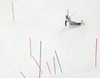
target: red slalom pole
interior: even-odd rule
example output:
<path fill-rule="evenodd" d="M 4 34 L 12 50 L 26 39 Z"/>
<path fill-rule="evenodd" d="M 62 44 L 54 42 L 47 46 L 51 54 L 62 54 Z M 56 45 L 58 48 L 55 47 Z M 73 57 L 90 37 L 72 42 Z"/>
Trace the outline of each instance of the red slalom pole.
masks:
<path fill-rule="evenodd" d="M 52 76 L 50 68 L 48 62 L 46 62 L 47 66 L 51 76 Z"/>
<path fill-rule="evenodd" d="M 96 37 L 96 42 L 95 53 L 95 67 L 97 67 L 97 43 L 98 39 Z"/>
<path fill-rule="evenodd" d="M 41 71 L 41 72 L 43 76 L 43 73 L 41 69 L 40 68 L 39 64 L 38 63 L 34 57 L 32 56 L 31 56 L 36 63 L 39 68 Z"/>
<path fill-rule="evenodd" d="M 13 0 L 12 2 L 12 10 L 13 22 L 14 20 L 14 11 Z"/>

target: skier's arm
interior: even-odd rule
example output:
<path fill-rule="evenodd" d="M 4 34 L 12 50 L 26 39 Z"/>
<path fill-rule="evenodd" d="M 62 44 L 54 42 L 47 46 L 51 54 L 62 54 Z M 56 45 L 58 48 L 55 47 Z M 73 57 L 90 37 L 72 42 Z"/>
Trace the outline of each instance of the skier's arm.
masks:
<path fill-rule="evenodd" d="M 67 22 L 67 21 L 66 19 L 65 22 L 65 26 Z"/>

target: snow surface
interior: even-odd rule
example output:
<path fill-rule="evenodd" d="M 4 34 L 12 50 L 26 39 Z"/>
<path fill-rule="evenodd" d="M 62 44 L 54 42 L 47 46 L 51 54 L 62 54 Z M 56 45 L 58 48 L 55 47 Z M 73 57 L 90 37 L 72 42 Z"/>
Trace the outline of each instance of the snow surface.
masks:
<path fill-rule="evenodd" d="M 100 8 L 100 0 L 13 0 L 15 20 L 13 22 L 12 13 L 12 0 L 0 0 L 0 52 L 0 78 L 24 78 L 20 72 L 24 74 L 26 78 L 38 78 L 39 74 L 39 69 L 35 61 L 31 58 L 30 57 L 30 43 L 29 39 L 31 38 L 32 51 L 32 55 L 37 61 L 39 63 L 40 42 L 41 40 L 42 42 L 42 57 L 41 61 L 42 65 L 41 66 L 43 73 L 43 75 L 41 75 L 41 78 L 99 78 L 100 76 L 100 46 L 99 40 L 100 38 Z M 80 26 L 71 28 L 66 27 L 63 31 L 64 25 L 65 17 L 67 9 L 69 9 L 69 11 L 70 15 L 77 11 L 77 13 L 76 14 L 72 16 L 72 20 L 78 21 L 83 20 L 85 24 L 85 25 Z M 98 45 L 97 66 L 95 69 L 95 54 L 96 38 L 98 38 Z M 55 51 L 57 52 L 62 69 L 63 73 L 60 72 L 59 66 L 55 55 Z M 55 57 L 56 69 L 56 75 L 54 72 L 53 57 Z M 51 70 L 52 76 L 50 74 L 47 67 L 46 63 L 47 61 L 49 65 Z"/>

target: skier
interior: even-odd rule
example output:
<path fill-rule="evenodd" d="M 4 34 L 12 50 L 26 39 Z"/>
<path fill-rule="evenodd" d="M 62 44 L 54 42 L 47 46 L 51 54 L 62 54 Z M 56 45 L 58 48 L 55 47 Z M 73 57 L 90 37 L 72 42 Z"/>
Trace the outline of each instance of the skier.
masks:
<path fill-rule="evenodd" d="M 73 26 L 77 25 L 77 26 L 82 24 L 83 23 L 82 20 L 79 24 L 79 22 L 70 21 L 72 20 L 67 16 L 69 15 L 66 15 L 65 25 L 66 27 L 68 22 L 70 27 Z"/>

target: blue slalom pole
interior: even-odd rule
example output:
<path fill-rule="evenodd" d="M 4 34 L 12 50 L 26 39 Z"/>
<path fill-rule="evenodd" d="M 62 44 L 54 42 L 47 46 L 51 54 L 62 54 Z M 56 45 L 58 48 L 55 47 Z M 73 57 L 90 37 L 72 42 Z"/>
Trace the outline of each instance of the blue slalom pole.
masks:
<path fill-rule="evenodd" d="M 62 70 L 60 62 L 56 51 L 55 52 L 56 57 L 58 61 L 58 63 L 62 74 Z"/>
<path fill-rule="evenodd" d="M 21 75 L 25 78 L 26 78 L 22 72 L 20 70 Z"/>
<path fill-rule="evenodd" d="M 56 71 L 55 62 L 55 57 L 53 57 L 54 67 L 54 72 L 56 75 Z"/>
<path fill-rule="evenodd" d="M 39 78 L 41 78 L 41 53 L 42 45 L 42 41 L 40 41 L 40 54 L 39 65 L 40 66 L 39 71 Z"/>

